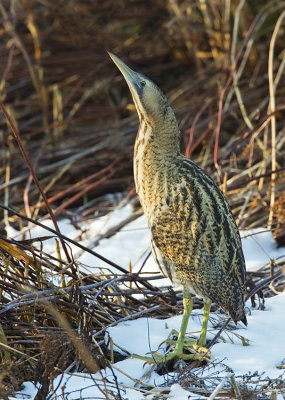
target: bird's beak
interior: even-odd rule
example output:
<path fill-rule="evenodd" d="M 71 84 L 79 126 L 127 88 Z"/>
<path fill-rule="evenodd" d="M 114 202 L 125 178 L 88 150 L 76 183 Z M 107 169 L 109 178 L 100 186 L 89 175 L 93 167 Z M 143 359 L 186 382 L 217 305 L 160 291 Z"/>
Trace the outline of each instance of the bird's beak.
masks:
<path fill-rule="evenodd" d="M 140 88 L 140 84 L 139 83 L 140 81 L 137 73 L 128 67 L 125 63 L 112 53 L 108 52 L 109 55 L 124 77 L 132 93 L 135 91 L 135 92 L 139 92 Z"/>

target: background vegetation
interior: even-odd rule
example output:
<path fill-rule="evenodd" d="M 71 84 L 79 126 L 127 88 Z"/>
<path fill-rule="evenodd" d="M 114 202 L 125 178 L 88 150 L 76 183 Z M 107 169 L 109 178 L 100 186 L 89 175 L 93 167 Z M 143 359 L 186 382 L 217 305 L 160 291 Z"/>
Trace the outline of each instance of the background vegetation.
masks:
<path fill-rule="evenodd" d="M 0 99 L 1 107 L 0 130 L 0 211 L 1 219 L 0 256 L 0 299 L 5 311 L 1 320 L 0 341 L 9 348 L 2 352 L 3 369 L 0 375 L 4 397 L 26 379 L 40 380 L 45 388 L 39 395 L 44 397 L 52 377 L 66 368 L 76 353 L 80 361 L 87 347 L 93 355 L 97 352 L 102 363 L 105 357 L 94 348 L 90 335 L 125 315 L 116 298 L 112 307 L 104 294 L 98 296 L 97 317 L 87 309 L 88 297 L 79 287 L 82 283 L 100 288 L 108 277 L 103 274 L 91 277 L 77 271 L 62 238 L 57 260 L 36 250 L 26 234 L 21 241 L 7 239 L 7 229 L 11 226 L 18 229 L 28 225 L 27 219 L 44 221 L 46 215 L 57 220 L 65 216 L 75 221 L 92 218 L 110 211 L 116 203 L 105 194 L 121 192 L 138 207 L 132 173 L 132 152 L 138 125 L 138 118 L 125 82 L 105 51 L 111 51 L 124 60 L 129 66 L 153 79 L 164 91 L 176 113 L 181 131 L 181 144 L 183 152 L 205 168 L 226 194 L 240 228 L 262 227 L 272 230 L 280 245 L 285 243 L 284 225 L 285 221 L 285 81 L 284 77 L 285 57 L 285 1 L 185 0 L 111 0 L 101 1 L 57 0 L 1 0 L 0 5 Z M 132 298 L 130 292 L 122 292 L 120 303 L 127 301 L 132 306 L 131 315 L 148 306 L 160 305 L 155 312 L 162 316 L 174 311 L 165 305 L 165 297 L 148 296 L 143 305 Z M 44 360 L 38 357 L 39 349 L 45 348 L 44 357 L 52 357 L 47 339 L 51 334 L 65 358 Z M 89 318 L 81 333 L 80 346 L 68 327 L 77 328 L 82 322 L 82 307 Z M 60 286 L 52 286 L 45 276 L 60 271 L 63 265 L 65 269 Z M 121 278 L 136 281 L 141 290 L 146 289 L 138 280 L 125 274 Z M 97 370 L 91 362 L 84 366 L 91 371 Z M 149 282 L 144 282 L 150 291 L 156 291 Z M 38 370 L 39 363 L 46 366 L 46 371 Z M 7 307 L 12 300 L 13 306 L 7 314 Z M 66 347 L 66 334 L 72 346 Z M 44 299 L 38 301 L 39 289 Z M 62 260 L 65 251 L 67 261 Z"/>

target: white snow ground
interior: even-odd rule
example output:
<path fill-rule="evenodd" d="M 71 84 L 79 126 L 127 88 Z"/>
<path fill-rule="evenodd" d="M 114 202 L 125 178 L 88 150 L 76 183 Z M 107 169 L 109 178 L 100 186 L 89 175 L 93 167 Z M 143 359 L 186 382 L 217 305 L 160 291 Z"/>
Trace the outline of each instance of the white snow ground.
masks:
<path fill-rule="evenodd" d="M 252 309 L 248 301 L 248 327 L 238 326 L 237 330 L 222 335 L 225 342 L 219 342 L 211 349 L 215 364 L 199 370 L 199 376 L 216 376 L 223 377 L 227 374 L 226 367 L 231 367 L 238 383 L 241 376 L 256 372 L 272 379 L 281 377 L 283 370 L 277 367 L 284 363 L 285 353 L 284 335 L 285 329 L 285 292 L 265 300 L 265 311 Z M 179 329 L 182 315 L 163 320 L 148 318 L 141 318 L 123 323 L 109 329 L 109 334 L 115 343 L 130 352 L 143 355 L 152 350 L 157 350 L 159 344 L 163 342 L 173 328 Z M 101 240 L 95 250 L 99 253 L 127 269 L 131 260 L 133 271 L 138 271 L 149 246 L 149 237 L 145 217 L 142 216 L 124 227 L 121 231 L 110 238 Z M 162 390 L 166 380 L 166 376 L 160 376 L 141 360 L 128 358 L 114 365 L 114 371 L 120 385 L 122 399 L 128 400 L 151 399 Z M 271 232 L 253 231 L 241 232 L 247 269 L 252 272 L 274 259 L 285 257 L 285 248 L 276 248 Z M 98 373 L 92 377 L 86 374 L 64 375 L 56 378 L 54 382 L 55 394 L 51 399 L 106 399 L 98 387 L 105 388 Z M 133 208 L 129 205 L 116 209 L 113 213 L 80 227 L 87 231 L 81 242 L 87 246 L 110 228 L 131 215 Z M 172 374 L 167 374 L 167 385 L 171 392 L 164 398 L 180 400 L 201 399 L 206 398 L 185 390 L 176 383 L 171 383 Z M 103 263 L 88 253 L 78 254 L 78 260 L 86 265 L 87 270 L 95 271 L 93 265 L 113 269 L 108 265 Z M 191 316 L 187 330 L 195 335 L 200 332 L 202 311 L 194 310 Z M 76 240 L 80 233 L 66 220 L 59 223 L 60 228 L 65 235 Z M 37 391 L 33 384 L 28 382 L 25 387 L 15 398 L 20 399 L 33 399 Z M 136 379 L 154 387 L 149 394 L 145 396 L 134 388 Z M 158 270 L 151 256 L 144 268 L 144 272 L 153 272 Z M 50 234 L 41 228 L 37 227 L 31 230 L 32 237 L 45 236 Z M 54 240 L 46 241 L 44 250 L 50 253 L 54 252 Z M 108 369 L 101 374 L 109 377 L 110 382 L 114 381 L 111 371 Z M 156 285 L 169 285 L 168 279 L 155 281 Z M 210 323 L 208 339 L 217 332 Z M 246 338 L 250 346 L 243 346 L 240 337 Z M 15 237 L 20 234 L 11 229 L 8 236 Z M 285 383 L 284 394 L 278 393 L 277 400 L 285 399 Z M 65 385 L 64 391 L 67 396 L 62 398 L 62 385 Z M 50 221 L 45 221 L 45 225 L 52 226 Z M 213 324 L 216 317 L 211 314 Z M 75 255 L 78 249 L 72 247 Z"/>

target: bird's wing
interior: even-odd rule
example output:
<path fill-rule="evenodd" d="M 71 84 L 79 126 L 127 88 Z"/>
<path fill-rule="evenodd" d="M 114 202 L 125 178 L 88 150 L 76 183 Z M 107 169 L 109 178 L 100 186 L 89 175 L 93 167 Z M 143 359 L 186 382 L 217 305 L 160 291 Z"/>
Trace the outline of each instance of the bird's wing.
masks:
<path fill-rule="evenodd" d="M 159 205 L 151 224 L 151 232 L 154 245 L 161 251 L 165 258 L 177 265 L 194 266 L 194 261 L 201 262 L 210 262 L 215 257 L 220 264 L 224 274 L 232 273 L 241 284 L 245 283 L 245 265 L 239 232 L 229 206 L 223 194 L 214 182 L 203 170 L 190 160 L 183 157 L 179 164 L 179 168 L 175 168 L 176 174 L 169 179 L 169 190 L 164 202 Z"/>

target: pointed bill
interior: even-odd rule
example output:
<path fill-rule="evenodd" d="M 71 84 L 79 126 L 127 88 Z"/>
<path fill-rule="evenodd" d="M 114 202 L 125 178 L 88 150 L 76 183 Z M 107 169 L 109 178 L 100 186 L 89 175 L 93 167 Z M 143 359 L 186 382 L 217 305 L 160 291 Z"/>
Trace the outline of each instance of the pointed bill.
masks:
<path fill-rule="evenodd" d="M 139 84 L 140 80 L 137 73 L 127 66 L 125 63 L 112 53 L 108 52 L 109 55 L 112 60 L 118 68 L 124 77 L 132 93 L 133 93 L 133 91 L 137 92 L 140 88 Z"/>

